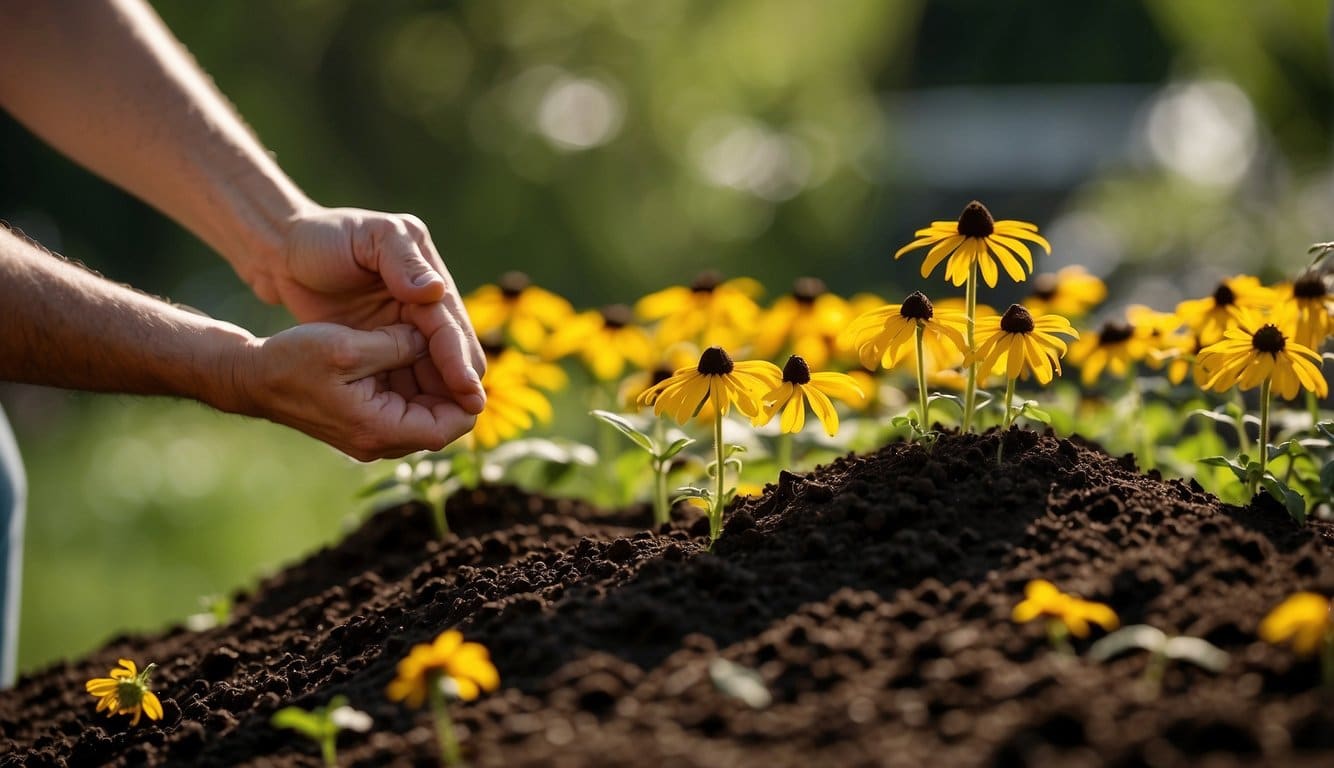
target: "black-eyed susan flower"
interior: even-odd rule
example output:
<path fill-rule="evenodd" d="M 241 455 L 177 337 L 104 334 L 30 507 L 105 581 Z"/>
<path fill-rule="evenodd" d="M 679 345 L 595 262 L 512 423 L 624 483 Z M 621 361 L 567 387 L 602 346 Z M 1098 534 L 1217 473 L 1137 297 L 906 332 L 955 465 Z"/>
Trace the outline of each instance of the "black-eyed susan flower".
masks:
<path fill-rule="evenodd" d="M 446 765 L 458 765 L 462 758 L 445 701 L 446 697 L 469 701 L 476 699 L 482 691 L 491 692 L 499 687 L 499 675 L 484 645 L 473 642 L 465 642 L 461 633 L 452 629 L 439 634 L 432 643 L 415 645 L 406 657 L 398 663 L 396 676 L 385 691 L 390 700 L 403 702 L 414 709 L 429 701 L 433 711 L 443 760 Z"/>
<path fill-rule="evenodd" d="M 1078 265 L 1063 267 L 1055 273 L 1045 273 L 1034 276 L 1032 293 L 1022 302 L 1035 314 L 1056 314 L 1070 318 L 1082 317 L 1106 298 L 1107 290 L 1103 281 Z"/>
<path fill-rule="evenodd" d="M 540 352 L 549 333 L 574 314 L 573 308 L 567 300 L 533 284 L 527 275 L 521 272 L 506 272 L 495 285 L 484 285 L 464 299 L 465 307 L 478 336 L 499 332 L 505 334 L 517 347 L 528 352 Z"/>
<path fill-rule="evenodd" d="M 736 348 L 748 341 L 760 311 L 756 298 L 764 291 L 759 283 L 751 278 L 736 278 L 725 281 L 715 270 L 701 273 L 689 286 L 673 286 L 642 297 L 635 305 L 635 313 L 645 320 L 658 322 L 657 335 L 662 344 L 686 341 L 701 344 Z"/>
<path fill-rule="evenodd" d="M 790 293 L 777 299 L 771 307 L 762 313 L 757 323 L 753 339 L 753 349 L 756 356 L 770 360 L 785 350 L 801 356 L 816 368 L 824 368 L 837 348 L 836 339 L 854 316 L 849 302 L 841 297 L 828 291 L 824 282 L 814 277 L 803 277 L 796 280 Z"/>
<path fill-rule="evenodd" d="M 618 303 L 598 310 L 581 313 L 568 319 L 552 332 L 544 346 L 545 358 L 554 359 L 576 353 L 598 381 L 612 381 L 621 377 L 628 365 L 638 369 L 651 367 L 655 355 L 654 343 L 645 329 L 636 324 L 632 309 Z"/>
<path fill-rule="evenodd" d="M 1077 339 L 1079 335 L 1065 318 L 1055 315 L 1046 315 L 1036 318 L 1023 306 L 1013 303 L 1003 315 L 978 319 L 976 358 L 985 370 L 1003 370 L 1006 378 L 1011 381 L 1026 376 L 1031 371 L 1039 383 L 1045 385 L 1056 375 L 1061 375 L 1060 358 L 1067 352 L 1067 344 L 1062 335 Z"/>
<path fill-rule="evenodd" d="M 1081 383 L 1086 386 L 1094 384 L 1105 371 L 1117 378 L 1124 378 L 1133 371 L 1135 364 L 1147 358 L 1150 352 L 1155 334 L 1160 332 L 1154 322 L 1154 311 L 1141 305 L 1135 305 L 1128 308 L 1124 319 L 1115 319 L 1104 322 L 1097 332 L 1084 334 L 1070 346 L 1068 360 L 1081 367 Z"/>
<path fill-rule="evenodd" d="M 531 359 L 523 353 L 511 348 L 490 359 L 482 380 L 483 388 L 488 398 L 486 406 L 478 416 L 469 437 L 478 447 L 489 450 L 533 427 L 535 422 L 548 423 L 553 415 L 553 409 L 545 394 L 533 385 L 558 384 L 563 382 L 564 373 L 556 366 Z"/>
<path fill-rule="evenodd" d="M 1115 612 L 1107 605 L 1087 600 L 1062 592 L 1048 580 L 1030 580 L 1025 588 L 1025 599 L 1016 605 L 1012 611 L 1012 620 L 1017 623 L 1026 623 L 1040 618 L 1047 619 L 1048 636 L 1054 647 L 1060 650 L 1069 650 L 1067 635 L 1085 639 L 1090 633 L 1090 624 L 1095 624 L 1110 632 L 1119 626 L 1119 620 Z"/>
<path fill-rule="evenodd" d="M 1328 337 L 1334 332 L 1334 293 L 1330 292 L 1327 278 L 1320 271 L 1308 271 L 1293 282 L 1279 287 L 1277 307 L 1291 329 L 1294 341 L 1318 352 Z"/>
<path fill-rule="evenodd" d="M 1315 351 L 1290 339 L 1288 333 L 1272 323 L 1261 322 L 1253 315 L 1244 315 L 1238 326 L 1224 332 L 1223 339 L 1200 350 L 1197 363 L 1205 373 L 1204 387 L 1222 392 L 1236 385 L 1244 391 L 1259 386 L 1270 387 L 1285 399 L 1292 400 L 1303 389 L 1313 392 L 1323 399 L 1327 394 L 1327 383 L 1320 369 L 1321 357 Z"/>
<path fill-rule="evenodd" d="M 652 406 L 656 415 L 660 416 L 665 412 L 681 425 L 697 414 L 706 403 L 712 405 L 719 417 L 726 415 L 733 404 L 747 416 L 753 418 L 760 413 L 759 397 L 775 388 L 781 380 L 781 371 L 773 364 L 766 361 L 750 361 L 734 362 L 722 347 L 710 347 L 702 353 L 697 364 L 679 369 L 670 377 L 644 391 L 638 398 L 639 406 Z"/>
<path fill-rule="evenodd" d="M 1023 282 L 1034 267 L 1031 251 L 1025 241 L 1037 244 L 1050 254 L 1050 245 L 1039 233 L 1035 224 L 1014 220 L 995 220 L 987 208 L 979 201 L 971 201 L 956 221 L 937 221 L 915 233 L 916 239 L 895 252 L 895 260 L 911 250 L 932 246 L 920 269 L 922 277 L 928 277 L 941 262 L 948 259 L 945 276 L 954 286 L 963 286 L 979 270 L 988 287 L 995 287 L 1000 266 L 1014 282 Z"/>
<path fill-rule="evenodd" d="M 119 659 L 117 668 L 110 670 L 109 677 L 89 679 L 86 683 L 86 691 L 99 699 L 95 711 L 106 711 L 108 716 L 132 714 L 131 725 L 137 725 L 142 715 L 147 715 L 151 721 L 163 718 L 163 707 L 158 697 L 150 688 L 150 677 L 157 664 L 150 663 L 140 671 L 134 661 L 127 659 Z"/>
<path fill-rule="evenodd" d="M 1183 301 L 1176 306 L 1176 316 L 1199 338 L 1201 345 L 1209 345 L 1221 338 L 1226 330 L 1237 325 L 1243 315 L 1266 311 L 1275 304 L 1276 296 L 1273 290 L 1265 287 L 1253 276 L 1241 275 L 1221 280 L 1211 295 L 1203 298 Z"/>
<path fill-rule="evenodd" d="M 833 372 L 812 372 L 806 361 L 797 354 L 789 357 L 782 371 L 781 384 L 761 397 L 765 405 L 763 413 L 752 421 L 756 427 L 770 422 L 775 414 L 781 412 L 780 428 L 783 433 L 798 433 L 804 428 L 807 403 L 830 437 L 838 434 L 839 418 L 830 396 L 851 403 L 857 403 L 865 398 L 865 394 L 852 378 L 845 374 Z"/>

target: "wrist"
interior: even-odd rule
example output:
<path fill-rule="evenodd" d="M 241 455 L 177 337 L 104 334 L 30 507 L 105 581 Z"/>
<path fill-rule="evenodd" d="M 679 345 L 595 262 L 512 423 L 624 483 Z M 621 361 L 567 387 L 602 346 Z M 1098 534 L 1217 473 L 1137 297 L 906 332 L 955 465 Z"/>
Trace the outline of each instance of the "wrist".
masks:
<path fill-rule="evenodd" d="M 286 252 L 291 230 L 301 220 L 316 214 L 324 208 L 308 198 L 288 182 L 289 189 L 273 193 L 277 196 L 266 204 L 262 201 L 249 207 L 248 211 L 235 217 L 231 228 L 235 235 L 228 246 L 220 251 L 238 275 L 262 301 L 272 304 L 280 303 L 278 289 L 285 266 Z"/>
<path fill-rule="evenodd" d="M 251 416 L 259 415 L 259 350 L 264 341 L 237 326 L 221 325 L 205 332 L 203 341 L 208 350 L 205 356 L 206 364 L 202 366 L 197 379 L 198 389 L 197 398 L 223 412 Z"/>

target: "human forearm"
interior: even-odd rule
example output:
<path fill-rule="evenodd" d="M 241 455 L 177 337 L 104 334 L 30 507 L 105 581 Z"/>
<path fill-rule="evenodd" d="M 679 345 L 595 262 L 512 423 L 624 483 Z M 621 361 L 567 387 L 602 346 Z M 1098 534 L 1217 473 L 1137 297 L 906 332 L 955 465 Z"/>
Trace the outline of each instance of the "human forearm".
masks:
<path fill-rule="evenodd" d="M 137 0 L 0 0 L 0 104 L 37 134 L 69 156 L 176 219 L 227 258 L 245 281 L 266 301 L 278 301 L 271 274 L 281 256 L 287 223 L 314 206 L 278 167 L 210 81 L 147 5 Z"/>
<path fill-rule="evenodd" d="M 184 310 L 106 280 L 46 252 L 6 230 L 0 228 L 0 379 L 83 390 L 190 397 L 229 411 L 248 410 L 236 386 L 235 363 L 255 340 L 241 328 Z"/>

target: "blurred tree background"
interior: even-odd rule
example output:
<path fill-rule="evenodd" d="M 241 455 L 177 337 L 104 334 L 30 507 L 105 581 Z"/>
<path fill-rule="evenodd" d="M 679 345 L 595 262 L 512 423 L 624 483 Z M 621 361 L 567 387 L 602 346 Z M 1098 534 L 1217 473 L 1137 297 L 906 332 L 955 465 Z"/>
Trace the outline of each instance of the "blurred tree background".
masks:
<path fill-rule="evenodd" d="M 1333 238 L 1334 180 L 1330 172 L 1331 73 L 1327 0 L 1154 0 L 1098 4 L 969 0 L 458 0 L 454 2 L 341 0 L 159 0 L 153 4 L 300 186 L 318 202 L 413 212 L 426 221 L 464 292 L 517 268 L 583 307 L 633 299 L 709 268 L 760 278 L 776 297 L 800 275 L 814 274 L 842 293 L 872 289 L 892 298 L 922 285 L 912 265 L 888 258 L 917 228 L 981 198 L 1000 217 L 1039 222 L 1057 250 L 1038 270 L 1079 262 L 1110 281 L 1115 309 L 1128 297 L 1165 309 L 1240 270 L 1276 279 L 1302 266 L 1307 243 Z M 11 385 L 0 390 L 29 466 L 31 490 L 20 668 L 29 669 L 87 649 L 120 631 L 156 628 L 196 611 L 200 595 L 233 591 L 338 535 L 362 509 L 352 495 L 370 471 L 297 434 L 180 403 L 89 396 Z M 256 302 L 225 264 L 175 224 L 69 163 L 7 118 L 0 120 L 0 215 L 51 247 L 112 277 L 266 334 L 291 322 L 282 311 Z"/>

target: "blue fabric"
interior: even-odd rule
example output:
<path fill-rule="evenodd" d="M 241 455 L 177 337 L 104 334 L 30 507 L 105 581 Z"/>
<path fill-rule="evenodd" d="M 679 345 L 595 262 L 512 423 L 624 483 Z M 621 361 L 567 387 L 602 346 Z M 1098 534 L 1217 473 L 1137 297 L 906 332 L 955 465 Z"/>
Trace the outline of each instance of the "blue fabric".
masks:
<path fill-rule="evenodd" d="M 0 688 L 11 687 L 15 679 L 19 616 L 19 602 L 21 591 L 22 549 L 25 516 L 26 486 L 23 467 L 15 439 L 2 409 L 0 409 Z"/>

